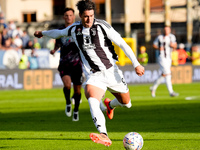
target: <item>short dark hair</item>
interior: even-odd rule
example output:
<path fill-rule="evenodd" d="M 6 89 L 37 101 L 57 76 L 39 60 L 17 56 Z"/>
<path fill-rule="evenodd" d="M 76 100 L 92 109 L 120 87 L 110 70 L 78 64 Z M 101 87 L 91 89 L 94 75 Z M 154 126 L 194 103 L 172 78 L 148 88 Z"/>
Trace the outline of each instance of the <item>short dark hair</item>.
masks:
<path fill-rule="evenodd" d="M 82 14 L 84 11 L 89 10 L 95 10 L 95 6 L 94 2 L 93 2 L 90 0 L 80 0 L 76 5 L 78 9 L 80 14 Z"/>
<path fill-rule="evenodd" d="M 68 11 L 72 11 L 74 13 L 75 12 L 73 8 L 70 8 L 68 7 L 63 10 L 63 14 Z"/>

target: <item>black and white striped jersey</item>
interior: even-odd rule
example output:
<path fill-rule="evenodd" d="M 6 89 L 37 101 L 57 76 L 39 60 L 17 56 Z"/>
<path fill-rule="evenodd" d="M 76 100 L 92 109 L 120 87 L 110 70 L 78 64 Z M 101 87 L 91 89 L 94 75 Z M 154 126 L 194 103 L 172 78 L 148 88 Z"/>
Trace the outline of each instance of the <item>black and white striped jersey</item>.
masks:
<path fill-rule="evenodd" d="M 43 31 L 42 34 L 51 38 L 59 38 L 65 36 L 72 36 L 76 44 L 80 51 L 81 60 L 82 60 L 85 69 L 88 73 L 91 71 L 100 71 L 105 70 L 111 67 L 115 64 L 118 59 L 118 57 L 115 52 L 111 42 L 113 42 L 121 48 L 129 58 L 132 62 L 134 67 L 136 67 L 140 65 L 135 56 L 132 50 L 119 34 L 105 21 L 104 20 L 94 19 L 94 21 L 93 26 L 89 28 L 85 28 L 80 21 L 75 23 L 68 27 L 62 30 L 55 30 Z"/>
<path fill-rule="evenodd" d="M 157 46 L 159 47 L 157 48 L 164 47 L 164 51 L 160 51 L 160 55 L 158 56 L 166 58 L 171 58 L 171 52 L 172 50 L 170 46 L 170 43 L 176 43 L 176 39 L 175 35 L 171 34 L 170 34 L 167 36 L 166 36 L 162 34 L 163 35 L 159 35 L 154 41 L 153 44 Z"/>

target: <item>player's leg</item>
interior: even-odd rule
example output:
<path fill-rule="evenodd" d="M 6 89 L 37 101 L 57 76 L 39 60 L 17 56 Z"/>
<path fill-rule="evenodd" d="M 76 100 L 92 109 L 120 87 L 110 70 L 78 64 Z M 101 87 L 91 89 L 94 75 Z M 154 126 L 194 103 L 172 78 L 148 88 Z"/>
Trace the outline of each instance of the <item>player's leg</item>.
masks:
<path fill-rule="evenodd" d="M 66 102 L 66 107 L 65 112 L 68 117 L 72 116 L 71 115 L 71 104 L 70 97 L 71 83 L 71 77 L 68 75 L 64 75 L 62 78 L 63 83 L 64 85 L 63 90 Z"/>
<path fill-rule="evenodd" d="M 105 82 L 107 82 L 106 85 L 107 86 L 109 91 L 116 97 L 115 99 L 111 101 L 110 101 L 107 97 L 104 102 L 107 107 L 107 117 L 108 115 L 109 119 L 112 119 L 113 115 L 114 108 L 117 107 L 126 107 L 130 108 L 131 106 L 129 91 L 126 83 L 124 80 L 124 78 L 122 72 L 117 68 L 113 68 L 115 69 L 106 70 L 108 71 L 104 72 L 104 79 L 106 79 Z M 93 135 L 90 135 L 90 137 L 93 137 L 93 141 L 95 141 L 97 139 L 100 141 L 103 141 L 104 145 L 108 146 L 111 145 L 111 142 L 108 136 L 106 140 L 99 140 L 102 137 L 97 136 L 96 137 L 94 133 Z M 99 101 L 101 100 L 103 95 L 102 96 L 104 89 L 100 95 L 96 95 L 99 97 L 97 98 Z M 94 95 L 97 91 L 98 92 L 102 90 L 99 88 L 95 88 L 97 89 L 90 93 L 93 93 L 94 91 Z M 94 89 L 91 85 L 90 87 L 92 91 Z M 102 132 L 99 133 L 101 133 L 106 132 L 106 130 Z M 96 122 L 96 118 L 94 121 Z M 105 121 L 105 118 L 104 119 Z M 97 126 L 98 128 L 98 125 Z"/>
<path fill-rule="evenodd" d="M 124 77 L 122 71 L 117 68 L 116 66 L 114 70 L 108 70 L 106 74 L 106 78 L 108 78 L 108 89 L 115 97 L 116 98 L 111 101 L 110 99 L 106 98 L 104 101 L 105 104 L 107 108 L 107 115 L 109 119 L 112 119 L 114 114 L 114 108 L 117 107 L 126 107 L 130 108 L 131 106 L 131 102 L 130 98 L 129 91 L 126 81 L 125 82 Z"/>
<path fill-rule="evenodd" d="M 87 84 L 85 88 L 85 95 L 88 100 L 88 101 L 90 108 L 91 115 L 94 123 L 97 129 L 100 133 L 106 133 L 107 135 L 107 131 L 105 125 L 105 118 L 100 108 L 100 101 L 105 92 L 104 90 L 98 87 L 88 84 Z"/>
<path fill-rule="evenodd" d="M 74 89 L 74 93 L 73 97 L 75 102 L 73 114 L 73 116 L 72 120 L 74 121 L 78 121 L 79 119 L 79 108 L 81 96 L 81 85 L 74 85 L 76 84 L 73 85 Z"/>
<path fill-rule="evenodd" d="M 123 107 L 130 108 L 132 106 L 130 97 L 129 92 L 125 93 L 114 93 L 110 92 L 116 97 L 112 100 L 111 100 L 108 98 L 105 99 L 104 102 L 107 107 L 107 115 L 109 119 L 112 119 L 114 115 L 114 109 L 117 107 Z"/>
<path fill-rule="evenodd" d="M 158 61 L 160 68 L 160 69 L 162 73 L 157 79 L 154 83 L 153 86 L 150 87 L 151 95 L 153 97 L 157 96 L 155 94 L 158 87 L 163 81 L 165 77 L 164 77 L 163 73 L 167 72 L 166 71 L 165 67 L 166 69 L 166 65 L 168 65 L 166 59 L 164 58 L 159 58 Z"/>
<path fill-rule="evenodd" d="M 73 67 L 73 68 L 71 72 L 71 79 L 73 83 L 74 91 L 73 100 L 74 98 L 75 104 L 73 113 L 73 117 L 72 120 L 74 121 L 78 121 L 79 119 L 79 108 L 81 97 L 81 89 L 83 80 L 82 73 L 82 68 L 81 64 L 79 64 L 74 66 Z"/>
<path fill-rule="evenodd" d="M 66 104 L 71 104 L 70 100 L 70 96 L 71 84 L 71 77 L 68 75 L 64 75 L 62 78 L 63 83 L 64 85 L 63 89 L 66 101 Z"/>
<path fill-rule="evenodd" d="M 85 95 L 88 100 L 89 105 L 92 118 L 95 125 L 100 134 L 92 133 L 90 135 L 91 140 L 97 143 L 98 143 L 102 144 L 106 146 L 110 146 L 112 142 L 111 141 L 108 137 L 107 134 L 106 123 L 104 115 L 100 108 L 100 102 L 105 92 L 106 91 L 102 89 L 93 85 L 87 84 L 85 88 Z"/>
<path fill-rule="evenodd" d="M 63 88 L 63 92 L 65 97 L 66 103 L 65 113 L 69 118 L 71 115 L 71 106 L 70 95 L 71 83 L 70 70 L 71 70 L 68 66 L 59 64 L 58 70 L 60 74 L 60 76 L 62 80 L 64 86 Z"/>
<path fill-rule="evenodd" d="M 171 74 L 169 74 L 165 76 L 166 80 L 166 85 L 170 96 L 173 97 L 180 95 L 179 94 L 174 92 L 173 89 L 173 88 L 171 80 Z"/>
<path fill-rule="evenodd" d="M 112 93 L 116 98 L 115 99 L 111 101 L 110 106 L 113 107 L 125 107 L 130 108 L 131 106 L 131 101 L 129 91 L 126 93 L 113 93 L 112 91 Z"/>
<path fill-rule="evenodd" d="M 166 76 L 165 74 L 166 84 L 167 88 L 169 92 L 169 93 L 173 93 L 173 91 L 171 79 L 171 74 L 167 74 Z"/>
<path fill-rule="evenodd" d="M 73 86 L 74 88 L 74 93 L 73 97 L 75 100 L 75 104 L 74 111 L 78 111 L 78 107 L 80 102 L 81 96 L 81 89 L 82 85 L 81 84 L 79 85 L 74 84 Z M 77 102 L 78 105 L 76 105 Z"/>
<path fill-rule="evenodd" d="M 102 99 L 104 98 L 102 98 L 100 102 L 100 108 L 102 112 L 106 112 L 107 110 L 107 108 L 104 103 Z"/>
<path fill-rule="evenodd" d="M 158 87 L 163 81 L 165 77 L 162 75 L 161 74 L 155 82 L 154 82 L 153 86 L 150 87 L 152 97 L 155 97 L 155 93 Z"/>
<path fill-rule="evenodd" d="M 163 76 L 165 76 L 166 81 L 166 85 L 169 93 L 171 95 L 169 96 L 175 97 L 173 96 L 178 96 L 179 94 L 174 92 L 173 89 L 171 79 L 171 59 L 168 60 L 168 65 L 165 65 Z"/>

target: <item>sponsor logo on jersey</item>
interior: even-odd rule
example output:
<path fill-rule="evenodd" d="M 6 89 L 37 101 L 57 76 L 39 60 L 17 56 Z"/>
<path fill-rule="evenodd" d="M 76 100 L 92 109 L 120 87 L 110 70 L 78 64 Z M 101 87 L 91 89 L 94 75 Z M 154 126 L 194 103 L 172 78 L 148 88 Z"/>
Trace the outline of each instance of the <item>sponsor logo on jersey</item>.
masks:
<path fill-rule="evenodd" d="M 78 28 L 77 30 L 77 32 L 78 30 L 77 35 L 82 35 L 81 30 L 81 28 Z"/>
<path fill-rule="evenodd" d="M 72 40 L 71 41 L 71 37 L 62 37 L 61 40 L 62 43 L 64 43 L 62 44 L 66 46 L 69 45 Z"/>

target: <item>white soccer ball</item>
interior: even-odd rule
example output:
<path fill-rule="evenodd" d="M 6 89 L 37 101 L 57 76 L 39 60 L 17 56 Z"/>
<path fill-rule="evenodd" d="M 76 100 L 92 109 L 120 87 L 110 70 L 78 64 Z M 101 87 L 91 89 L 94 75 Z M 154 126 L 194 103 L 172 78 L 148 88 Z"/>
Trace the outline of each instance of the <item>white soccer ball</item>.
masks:
<path fill-rule="evenodd" d="M 123 144 L 125 149 L 128 150 L 141 150 L 143 146 L 143 139 L 141 135 L 139 133 L 135 132 L 131 132 L 127 134 L 126 134 L 123 140 Z"/>

